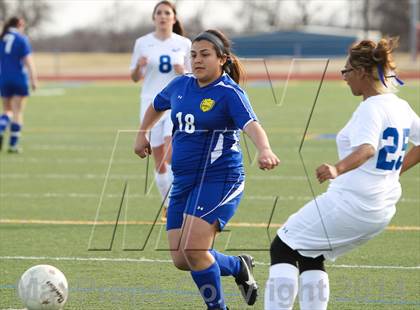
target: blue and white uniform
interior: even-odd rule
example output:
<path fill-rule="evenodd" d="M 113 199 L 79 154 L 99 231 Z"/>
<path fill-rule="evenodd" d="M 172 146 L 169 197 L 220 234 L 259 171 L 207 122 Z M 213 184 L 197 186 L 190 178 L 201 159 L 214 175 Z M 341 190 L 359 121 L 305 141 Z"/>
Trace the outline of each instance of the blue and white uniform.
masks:
<path fill-rule="evenodd" d="M 175 78 L 168 86 L 155 97 L 153 104 L 155 111 L 163 111 L 171 109 L 171 118 L 174 125 L 172 164 L 174 179 L 168 213 L 167 230 L 181 228 L 183 220 L 183 213 L 199 217 L 212 224 L 218 220 L 221 230 L 233 215 L 240 201 L 244 187 L 244 171 L 242 159 L 242 154 L 239 143 L 240 132 L 248 123 L 258 120 L 245 93 L 227 74 L 223 74 L 219 79 L 204 87 L 200 88 L 196 78 L 192 75 L 186 75 Z"/>
<path fill-rule="evenodd" d="M 31 54 L 31 46 L 27 37 L 19 32 L 16 28 L 10 28 L 0 41 L 0 88 L 1 96 L 8 98 L 14 96 L 29 96 L 29 90 L 28 75 L 24 66 L 24 58 Z"/>
<path fill-rule="evenodd" d="M 147 109 L 152 102 L 154 97 L 177 76 L 173 66 L 176 64 L 182 64 L 187 72 L 191 71 L 190 59 L 189 55 L 191 46 L 191 41 L 187 38 L 174 33 L 168 38 L 164 40 L 158 39 L 154 33 L 150 33 L 137 39 L 135 43 L 130 66 L 130 70 L 135 70 L 138 61 L 142 57 L 146 57 L 148 61 L 142 72 L 144 79 L 140 99 L 140 120 L 141 122 Z M 164 138 L 171 135 L 172 129 L 169 112 L 159 120 L 152 129 L 150 143 L 152 147 L 157 147 L 164 144 Z"/>
<path fill-rule="evenodd" d="M 291 215 L 283 227 L 279 229 L 277 233 L 281 240 L 293 249 L 298 250 L 301 255 L 314 258 L 323 255 L 325 259 L 334 261 L 338 257 L 373 238 L 384 230 L 396 212 L 396 205 L 400 198 L 402 192 L 399 178 L 401 166 L 410 140 L 415 146 L 420 145 L 420 119 L 405 100 L 399 98 L 393 94 L 382 94 L 369 97 L 361 103 L 347 124 L 337 135 L 337 148 L 340 161 L 345 158 L 361 145 L 369 143 L 375 150 L 375 155 L 360 166 L 339 176 L 330 182 L 327 192 L 308 203 L 296 213 Z"/>

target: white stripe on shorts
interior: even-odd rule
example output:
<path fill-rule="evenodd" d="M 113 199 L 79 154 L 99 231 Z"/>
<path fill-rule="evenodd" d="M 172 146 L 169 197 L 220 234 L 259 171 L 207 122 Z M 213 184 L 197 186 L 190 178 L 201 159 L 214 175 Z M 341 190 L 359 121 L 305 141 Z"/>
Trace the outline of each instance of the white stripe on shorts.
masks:
<path fill-rule="evenodd" d="M 205 217 L 206 216 L 215 210 L 219 207 L 227 203 L 236 197 L 243 192 L 244 188 L 245 181 L 242 181 L 242 182 L 238 179 L 225 196 L 219 204 L 217 205 L 211 210 L 205 214 L 200 217 L 201 218 Z M 232 193 L 231 192 L 240 181 L 241 183 L 237 189 Z"/>

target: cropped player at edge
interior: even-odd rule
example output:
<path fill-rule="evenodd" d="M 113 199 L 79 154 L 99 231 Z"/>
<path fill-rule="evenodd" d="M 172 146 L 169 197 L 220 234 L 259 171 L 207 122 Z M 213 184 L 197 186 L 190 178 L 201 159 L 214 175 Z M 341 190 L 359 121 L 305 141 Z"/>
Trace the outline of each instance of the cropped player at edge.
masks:
<path fill-rule="evenodd" d="M 144 77 L 144 81 L 141 93 L 140 121 L 143 120 L 144 114 L 156 95 L 176 76 L 191 71 L 189 56 L 191 42 L 188 38 L 184 37 L 184 31 L 180 22 L 177 18 L 175 5 L 168 1 L 161 1 L 155 5 L 152 16 L 155 26 L 155 31 L 137 39 L 135 44 L 130 67 L 132 81 L 137 82 Z M 172 184 L 173 179 L 171 167 L 171 139 L 173 124 L 172 126 L 169 110 L 155 125 L 152 129 L 150 143 L 153 149 L 153 155 L 155 163 L 155 176 L 156 184 L 164 200 Z M 162 219 L 166 220 L 166 208 L 168 201 L 166 198 Z"/>
<path fill-rule="evenodd" d="M 23 114 L 26 96 L 29 96 L 29 83 L 34 91 L 36 88 L 37 80 L 32 56 L 31 46 L 28 39 L 24 34 L 25 23 L 22 18 L 12 17 L 5 24 L 1 33 L 0 48 L 0 91 L 3 103 L 3 113 L 0 117 L 0 151 L 3 144 L 5 130 L 10 126 L 9 153 L 18 153 L 22 150 L 18 147 L 23 123 Z M 28 80 L 28 72 L 29 74 L 29 81 Z"/>
<path fill-rule="evenodd" d="M 340 160 L 334 165 L 324 163 L 316 169 L 316 176 L 320 183 L 331 180 L 327 191 L 310 202 L 290 217 L 278 232 L 270 248 L 271 264 L 265 292 L 265 310 L 288 310 L 293 308 L 295 298 L 299 294 L 300 310 L 320 310 L 327 309 L 329 297 L 329 279 L 324 267 L 325 258 L 332 261 L 381 233 L 392 219 L 396 211 L 396 205 L 401 196 L 401 186 L 399 181 L 400 169 L 407 170 L 419 161 L 420 119 L 407 103 L 394 94 L 397 84 L 404 84 L 395 74 L 396 67 L 392 57 L 392 52 L 397 43 L 397 39 L 382 39 L 377 43 L 366 39 L 352 46 L 345 67 L 341 72 L 354 96 L 363 96 L 363 100 L 343 129 L 338 133 L 336 141 Z M 409 140 L 415 145 L 405 157 Z"/>
<path fill-rule="evenodd" d="M 231 256 L 225 255 L 211 248 L 216 234 L 222 230 L 234 214 L 242 197 L 244 186 L 244 171 L 241 150 L 239 144 L 240 130 L 244 131 L 252 140 L 258 151 L 258 161 L 260 169 L 274 169 L 279 163 L 279 159 L 272 151 L 265 132 L 260 125 L 245 93 L 237 84 L 243 73 L 241 64 L 231 52 L 230 42 L 221 32 L 214 30 L 207 30 L 196 37 L 193 41 L 191 52 L 191 61 L 194 75 L 185 75 L 175 78 L 154 100 L 153 105 L 148 108 L 135 143 L 135 152 L 143 159 L 151 150 L 146 132 L 163 116 L 166 110 L 170 109 L 175 131 L 173 138 L 173 155 L 172 159 L 174 178 L 168 211 L 167 230 L 173 263 L 180 270 L 190 271 L 192 277 L 209 309 L 227 309 L 221 282 L 221 276 L 233 276 L 247 304 L 252 305 L 256 302 L 258 286 L 253 276 L 253 259 L 250 255 Z"/>

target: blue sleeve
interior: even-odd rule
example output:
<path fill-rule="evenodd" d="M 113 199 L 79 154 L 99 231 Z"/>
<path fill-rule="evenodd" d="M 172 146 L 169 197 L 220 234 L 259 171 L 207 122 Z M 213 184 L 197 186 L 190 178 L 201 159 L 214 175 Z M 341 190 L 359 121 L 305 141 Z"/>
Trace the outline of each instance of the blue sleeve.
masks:
<path fill-rule="evenodd" d="M 184 76 L 178 76 L 173 79 L 161 92 L 157 94 L 153 101 L 153 108 L 157 111 L 163 111 L 171 109 L 171 101 L 170 103 L 171 96 L 176 90 L 182 82 L 184 78 Z"/>
<path fill-rule="evenodd" d="M 246 94 L 238 89 L 233 88 L 228 98 L 229 102 L 227 104 L 228 108 L 228 112 L 230 116 L 233 120 L 236 126 L 242 130 L 249 122 L 254 121 L 258 121 L 258 118 L 253 110 L 248 98 Z"/>

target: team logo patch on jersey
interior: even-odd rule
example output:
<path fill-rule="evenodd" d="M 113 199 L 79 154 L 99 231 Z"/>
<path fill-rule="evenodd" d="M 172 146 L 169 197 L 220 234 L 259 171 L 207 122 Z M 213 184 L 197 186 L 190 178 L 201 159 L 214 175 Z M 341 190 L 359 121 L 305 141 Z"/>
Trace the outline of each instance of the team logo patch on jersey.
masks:
<path fill-rule="evenodd" d="M 211 110 L 214 106 L 215 105 L 215 101 L 213 99 L 207 98 L 205 99 L 203 99 L 200 105 L 200 109 L 204 112 L 207 112 Z"/>

